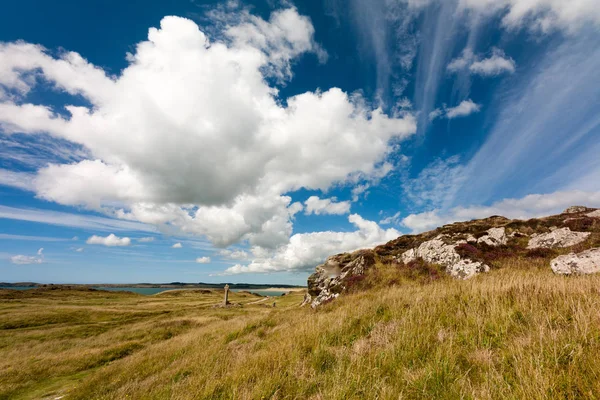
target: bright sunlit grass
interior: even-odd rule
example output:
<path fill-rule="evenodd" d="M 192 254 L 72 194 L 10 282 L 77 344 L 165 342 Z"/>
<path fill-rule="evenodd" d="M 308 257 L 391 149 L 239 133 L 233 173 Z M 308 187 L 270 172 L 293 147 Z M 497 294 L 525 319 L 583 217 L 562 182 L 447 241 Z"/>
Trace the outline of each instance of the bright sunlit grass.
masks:
<path fill-rule="evenodd" d="M 47 398 L 112 399 L 339 399 L 458 398 L 489 399 L 596 398 L 600 392 L 600 276 L 555 277 L 548 268 L 531 261 L 508 261 L 504 268 L 465 282 L 443 279 L 428 283 L 401 280 L 395 285 L 347 295 L 315 311 L 298 307 L 303 294 L 294 294 L 266 302 L 227 309 L 211 307 L 221 301 L 221 293 L 190 292 L 143 297 L 119 293 L 69 292 L 3 300 L 0 309 L 0 398 Z M 380 266 L 367 280 L 392 275 L 391 267 Z M 258 300 L 254 296 L 234 293 L 231 301 L 247 303 Z"/>

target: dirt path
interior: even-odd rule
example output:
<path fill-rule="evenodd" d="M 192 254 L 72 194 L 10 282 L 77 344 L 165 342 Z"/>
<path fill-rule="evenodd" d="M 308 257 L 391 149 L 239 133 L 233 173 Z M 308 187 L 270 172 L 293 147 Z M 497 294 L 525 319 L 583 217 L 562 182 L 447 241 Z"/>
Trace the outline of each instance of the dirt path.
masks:
<path fill-rule="evenodd" d="M 264 302 L 270 299 L 271 297 L 269 296 L 264 298 L 260 300 L 259 300 L 252 302 L 246 303 L 244 303 L 249 305 L 252 304 L 256 304 Z"/>

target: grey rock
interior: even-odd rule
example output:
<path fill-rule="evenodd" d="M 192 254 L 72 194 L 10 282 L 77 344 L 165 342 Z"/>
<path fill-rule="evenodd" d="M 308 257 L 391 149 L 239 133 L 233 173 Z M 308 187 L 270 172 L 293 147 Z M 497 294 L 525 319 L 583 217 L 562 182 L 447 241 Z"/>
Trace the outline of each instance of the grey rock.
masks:
<path fill-rule="evenodd" d="M 600 218 L 600 210 L 596 210 L 589 213 L 585 214 L 587 217 L 596 218 Z"/>
<path fill-rule="evenodd" d="M 303 305 L 310 304 L 313 309 L 322 304 L 338 297 L 340 293 L 347 289 L 347 279 L 352 276 L 361 276 L 365 274 L 366 270 L 376 262 L 373 253 L 369 251 L 363 251 L 358 253 L 355 257 L 350 257 L 349 261 L 345 261 L 347 255 L 337 255 L 328 258 L 325 263 L 316 267 L 315 272 L 308 279 L 308 292 L 303 301 Z"/>
<path fill-rule="evenodd" d="M 575 213 L 584 212 L 588 210 L 588 208 L 584 206 L 572 206 L 563 211 L 563 213 Z"/>
<path fill-rule="evenodd" d="M 506 245 L 508 239 L 506 233 L 504 226 L 499 228 L 492 228 L 487 231 L 487 235 L 480 237 L 477 241 L 477 243 L 484 243 L 490 246 Z"/>
<path fill-rule="evenodd" d="M 459 279 L 468 279 L 480 273 L 489 272 L 490 268 L 486 265 L 480 262 L 467 259 L 461 259 L 460 261 L 451 265 L 447 267 L 446 271 L 453 277 Z"/>
<path fill-rule="evenodd" d="M 556 229 L 548 233 L 533 235 L 529 241 L 527 249 L 542 248 L 561 248 L 573 246 L 586 240 L 590 234 L 589 232 L 573 232 L 568 227 L 564 228 Z"/>
<path fill-rule="evenodd" d="M 563 275 L 582 274 L 591 274 L 600 272 L 600 248 L 595 248 L 577 254 L 573 253 L 566 255 L 559 256 L 551 261 L 551 267 L 554 273 Z"/>
<path fill-rule="evenodd" d="M 401 259 L 405 264 L 421 257 L 425 261 L 432 264 L 438 264 L 446 267 L 446 272 L 456 279 L 468 279 L 481 272 L 488 272 L 490 266 L 467 259 L 462 259 L 455 249 L 457 244 L 464 243 L 466 241 L 459 241 L 455 243 L 447 244 L 444 239 L 449 240 L 447 236 L 441 235 L 433 239 L 422 243 L 418 248 L 408 250 L 401 255 Z M 498 236 L 499 232 L 492 232 L 493 235 Z M 502 235 L 505 231 L 502 227 Z"/>

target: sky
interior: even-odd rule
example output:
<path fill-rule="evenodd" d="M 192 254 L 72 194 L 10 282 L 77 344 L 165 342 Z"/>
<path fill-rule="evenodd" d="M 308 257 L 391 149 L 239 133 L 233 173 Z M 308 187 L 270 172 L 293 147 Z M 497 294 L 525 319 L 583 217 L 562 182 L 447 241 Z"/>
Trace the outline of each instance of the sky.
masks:
<path fill-rule="evenodd" d="M 600 6 L 597 0 L 334 0 L 295 1 L 103 0 L 47 2 L 23 0 L 4 4 L 0 16 L 0 281 L 55 283 L 228 282 L 305 284 L 307 276 L 329 255 L 382 244 L 403 234 L 423 232 L 447 223 L 496 215 L 522 219 L 557 213 L 572 205 L 600 206 Z"/>

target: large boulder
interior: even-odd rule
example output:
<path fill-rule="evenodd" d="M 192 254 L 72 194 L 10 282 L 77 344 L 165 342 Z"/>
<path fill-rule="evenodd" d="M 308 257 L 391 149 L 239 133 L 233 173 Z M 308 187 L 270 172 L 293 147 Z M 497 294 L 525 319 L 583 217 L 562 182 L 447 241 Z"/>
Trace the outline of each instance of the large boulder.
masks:
<path fill-rule="evenodd" d="M 425 261 L 432 264 L 438 264 L 444 266 L 450 265 L 460 261 L 460 255 L 455 251 L 456 243 L 447 244 L 443 239 L 448 239 L 448 237 L 444 235 L 440 235 L 431 240 L 423 242 L 418 248 L 408 250 L 401 255 L 402 261 L 406 264 L 418 258 L 422 258 Z"/>
<path fill-rule="evenodd" d="M 506 235 L 506 231 L 504 227 L 497 228 L 492 228 L 487 231 L 487 234 L 481 237 L 477 241 L 477 243 L 484 243 L 490 246 L 494 246 L 505 245 L 507 244 L 508 239 Z"/>
<path fill-rule="evenodd" d="M 461 259 L 461 260 L 447 267 L 447 272 L 453 277 L 459 279 L 468 279 L 480 273 L 489 272 L 490 268 L 486 264 L 468 259 Z"/>
<path fill-rule="evenodd" d="M 541 234 L 533 235 L 529 241 L 527 249 L 542 248 L 561 248 L 574 246 L 586 240 L 590 234 L 589 232 L 572 232 L 569 227 L 557 229 L 550 232 Z"/>
<path fill-rule="evenodd" d="M 421 244 L 418 248 L 408 250 L 401 254 L 401 260 L 406 264 L 420 258 L 428 263 L 441 265 L 446 267 L 446 272 L 455 278 L 462 279 L 468 279 L 481 272 L 488 272 L 490 267 L 484 264 L 467 259 L 462 259 L 460 255 L 456 250 L 457 243 L 446 243 L 451 239 L 445 235 L 440 235 L 435 238 Z"/>
<path fill-rule="evenodd" d="M 563 255 L 556 258 L 551 261 L 551 267 L 554 273 L 563 275 L 582 274 L 591 274 L 600 272 L 600 248 L 595 248 L 576 254 L 572 253 L 567 255 Z"/>

